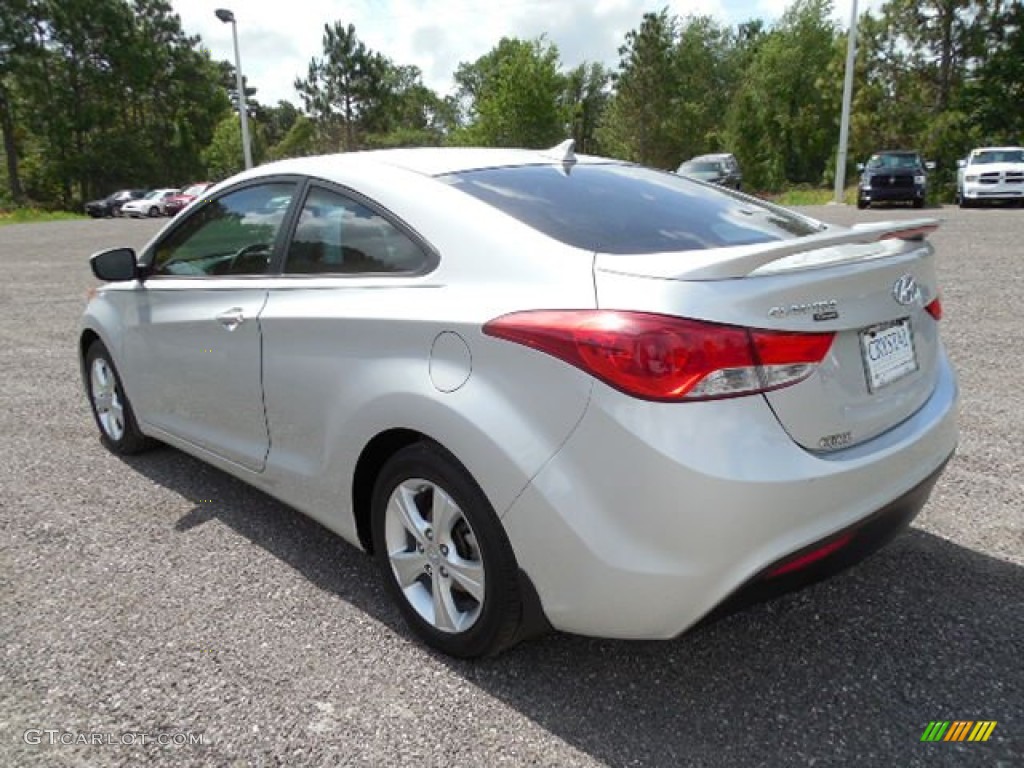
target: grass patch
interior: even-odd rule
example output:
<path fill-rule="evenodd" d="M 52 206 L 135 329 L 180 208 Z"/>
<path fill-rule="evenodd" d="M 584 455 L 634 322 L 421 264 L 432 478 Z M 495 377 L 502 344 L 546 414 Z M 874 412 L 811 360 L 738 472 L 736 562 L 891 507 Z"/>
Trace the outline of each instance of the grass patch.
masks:
<path fill-rule="evenodd" d="M 0 211 L 0 226 L 13 224 L 32 223 L 83 219 L 88 217 L 80 214 L 64 211 L 51 211 L 35 208 L 17 208 L 9 211 Z"/>
<path fill-rule="evenodd" d="M 780 205 L 789 206 L 824 205 L 834 201 L 834 189 L 830 188 L 795 187 L 771 197 L 772 201 Z M 848 205 L 855 205 L 857 201 L 857 186 L 846 187 L 844 195 L 844 202 Z"/>

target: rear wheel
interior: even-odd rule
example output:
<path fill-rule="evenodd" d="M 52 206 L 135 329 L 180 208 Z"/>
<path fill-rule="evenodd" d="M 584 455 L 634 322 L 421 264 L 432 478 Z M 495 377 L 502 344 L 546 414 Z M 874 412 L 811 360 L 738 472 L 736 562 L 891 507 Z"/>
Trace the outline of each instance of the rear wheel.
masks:
<path fill-rule="evenodd" d="M 431 647 L 456 657 L 471 658 L 497 654 L 514 643 L 523 613 L 516 560 L 504 531 L 487 498 L 465 468 L 453 456 L 435 443 L 421 442 L 399 451 L 386 463 L 377 480 L 372 499 L 372 534 L 375 557 L 388 589 L 413 631 Z"/>
<path fill-rule="evenodd" d="M 918 209 L 923 208 L 924 204 L 924 200 L 920 198 L 913 199 L 913 208 Z"/>
<path fill-rule="evenodd" d="M 869 204 L 865 199 L 858 198 L 857 204 L 857 208 L 861 210 L 866 209 Z"/>
<path fill-rule="evenodd" d="M 97 339 L 89 348 L 86 355 L 86 385 L 92 412 L 100 432 L 101 442 L 111 451 L 120 455 L 136 454 L 152 446 L 152 441 L 139 430 L 131 405 L 124 393 L 120 378 L 105 345 Z"/>

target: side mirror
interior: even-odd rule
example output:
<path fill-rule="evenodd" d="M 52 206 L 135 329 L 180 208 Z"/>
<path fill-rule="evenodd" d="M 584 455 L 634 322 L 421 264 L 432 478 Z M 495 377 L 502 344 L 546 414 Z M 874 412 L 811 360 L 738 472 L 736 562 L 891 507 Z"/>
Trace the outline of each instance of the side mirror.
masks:
<path fill-rule="evenodd" d="M 863 163 L 857 163 L 856 165 L 856 169 L 858 172 L 862 172 L 865 168 L 865 164 Z"/>
<path fill-rule="evenodd" d="M 965 168 L 967 164 L 967 163 L 966 159 L 961 159 L 957 160 L 957 167 L 960 168 Z"/>
<path fill-rule="evenodd" d="M 139 271 L 134 250 L 130 248 L 115 248 L 96 253 L 90 259 L 90 265 L 94 275 L 99 279 L 107 282 L 126 281 L 136 279 L 139 275 Z"/>
<path fill-rule="evenodd" d="M 935 161 L 926 161 L 925 164 L 925 168 L 930 171 L 932 171 L 936 169 L 937 165 Z"/>

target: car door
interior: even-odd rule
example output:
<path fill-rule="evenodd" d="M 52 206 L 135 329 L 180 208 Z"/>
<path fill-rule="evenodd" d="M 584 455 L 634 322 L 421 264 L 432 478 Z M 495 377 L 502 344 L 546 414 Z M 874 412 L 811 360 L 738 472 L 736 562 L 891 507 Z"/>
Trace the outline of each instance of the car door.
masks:
<path fill-rule="evenodd" d="M 135 298 L 135 313 L 127 315 L 124 358 L 132 381 L 140 382 L 133 394 L 141 420 L 149 427 L 202 448 L 249 469 L 261 472 L 265 462 L 269 441 L 263 405 L 260 316 L 267 299 L 266 274 L 278 248 L 284 221 L 297 187 L 296 180 L 281 179 L 231 188 L 192 212 L 148 249 L 142 260 L 149 271 Z"/>
<path fill-rule="evenodd" d="M 287 469 L 278 486 L 292 503 L 308 511 L 317 508 L 316 500 L 336 496 L 341 478 L 326 470 L 334 462 L 338 436 L 345 435 L 351 418 L 378 395 L 381 371 L 387 369 L 400 376 L 407 369 L 388 366 L 388 358 L 416 355 L 431 344 L 434 332 L 414 320 L 419 304 L 425 300 L 422 277 L 436 265 L 437 254 L 412 231 L 375 204 L 348 191 L 311 183 L 302 207 L 296 206 L 294 234 L 285 252 L 281 275 L 275 279 L 261 320 L 264 348 L 264 399 L 273 448 L 269 467 Z"/>

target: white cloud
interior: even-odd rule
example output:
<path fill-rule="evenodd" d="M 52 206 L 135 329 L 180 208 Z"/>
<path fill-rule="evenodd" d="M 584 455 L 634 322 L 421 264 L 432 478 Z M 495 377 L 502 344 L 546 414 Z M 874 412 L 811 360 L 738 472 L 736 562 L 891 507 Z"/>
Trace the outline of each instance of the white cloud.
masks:
<path fill-rule="evenodd" d="M 491 49 L 503 35 L 531 38 L 544 34 L 558 46 L 564 66 L 574 66 L 585 60 L 615 65 L 625 33 L 640 24 L 643 13 L 667 6 L 676 15 L 710 15 L 729 25 L 755 18 L 775 21 L 790 3 L 784 0 L 294 0 L 171 0 L 187 33 L 200 35 L 215 59 L 234 60 L 230 27 L 214 17 L 215 8 L 230 7 L 237 19 L 243 70 L 261 102 L 273 103 L 282 98 L 298 103 L 293 87 L 294 78 L 305 75 L 310 58 L 321 55 L 324 23 L 353 23 L 361 40 L 397 63 L 419 65 L 427 85 L 444 94 L 452 88 L 451 76 L 460 61 L 473 61 Z M 836 16 L 846 26 L 852 0 L 836 0 Z M 859 8 L 878 7 L 882 0 L 859 0 Z"/>

